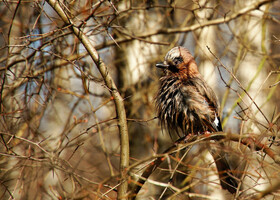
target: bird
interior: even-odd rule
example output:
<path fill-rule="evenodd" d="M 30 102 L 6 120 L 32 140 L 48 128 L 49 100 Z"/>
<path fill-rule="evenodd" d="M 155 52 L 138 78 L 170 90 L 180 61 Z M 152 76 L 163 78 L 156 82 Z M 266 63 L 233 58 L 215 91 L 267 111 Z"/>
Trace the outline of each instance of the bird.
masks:
<path fill-rule="evenodd" d="M 223 131 L 221 124 L 219 113 L 219 105 L 217 96 L 212 89 L 203 78 L 193 57 L 187 48 L 181 46 L 177 46 L 168 51 L 164 59 L 164 62 L 156 64 L 156 67 L 164 70 L 159 80 L 159 89 L 155 99 L 156 108 L 159 120 L 162 126 L 167 129 L 171 137 L 176 136 L 182 138 L 192 135 L 198 135 L 216 132 Z M 222 188 L 227 190 L 231 193 L 236 193 L 237 182 L 232 173 L 228 162 L 224 153 L 217 154 L 212 151 L 212 155 L 216 164 L 219 175 Z"/>

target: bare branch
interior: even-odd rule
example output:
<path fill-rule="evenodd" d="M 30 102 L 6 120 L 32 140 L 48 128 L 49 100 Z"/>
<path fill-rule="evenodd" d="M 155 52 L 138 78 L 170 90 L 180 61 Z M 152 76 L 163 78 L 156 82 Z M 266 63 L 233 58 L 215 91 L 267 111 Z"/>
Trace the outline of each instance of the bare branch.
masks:
<path fill-rule="evenodd" d="M 64 23 L 68 25 L 72 25 L 73 32 L 79 39 L 87 50 L 89 54 L 95 63 L 99 70 L 102 76 L 114 99 L 115 104 L 117 113 L 117 116 L 119 120 L 118 124 L 119 128 L 121 144 L 120 161 L 121 181 L 125 180 L 126 174 L 126 169 L 129 164 L 129 139 L 128 135 L 127 126 L 126 115 L 122 97 L 121 97 L 113 80 L 109 73 L 107 68 L 88 38 L 72 21 L 67 15 L 61 7 L 58 1 L 54 0 L 49 0 L 47 1 L 61 18 L 64 22 Z M 121 183 L 118 192 L 118 199 L 126 199 L 126 194 L 128 186 L 128 183 L 125 181 Z"/>

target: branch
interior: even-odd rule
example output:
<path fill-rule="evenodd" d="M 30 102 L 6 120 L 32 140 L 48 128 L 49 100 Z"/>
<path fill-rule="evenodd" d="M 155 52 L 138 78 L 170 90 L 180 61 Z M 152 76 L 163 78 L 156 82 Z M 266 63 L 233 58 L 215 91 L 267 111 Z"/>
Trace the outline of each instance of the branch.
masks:
<path fill-rule="evenodd" d="M 225 139 L 236 142 L 239 142 L 244 145 L 251 149 L 258 151 L 262 151 L 268 155 L 268 156 L 274 160 L 274 162 L 280 165 L 280 156 L 276 154 L 267 146 L 258 141 L 256 138 L 249 136 L 242 136 L 238 134 L 231 134 L 220 132 L 218 132 L 213 134 L 209 135 L 194 136 L 186 141 L 185 138 L 180 139 L 176 141 L 174 145 L 168 148 L 161 156 L 157 156 L 155 160 L 152 162 L 150 164 L 145 170 L 136 183 L 132 189 L 131 194 L 132 199 L 135 199 L 138 193 L 141 189 L 144 184 L 149 177 L 165 159 L 164 158 L 165 156 L 179 151 L 192 146 L 193 145 L 203 141 L 214 140 L 218 140 Z"/>
<path fill-rule="evenodd" d="M 221 65 L 227 72 L 231 75 L 238 85 L 248 97 L 256 107 L 258 110 L 262 115 L 268 124 L 270 123 L 270 122 L 263 112 L 251 96 L 248 92 L 242 85 L 241 83 L 233 73 L 229 70 L 215 54 L 211 51 L 210 47 L 206 46 L 208 50 Z"/>
<path fill-rule="evenodd" d="M 147 34 L 137 35 L 137 38 L 145 38 L 150 37 L 154 35 L 161 34 L 168 34 L 181 33 L 185 32 L 194 31 L 208 26 L 215 25 L 223 24 L 233 20 L 245 14 L 257 9 L 261 6 L 265 4 L 272 2 L 276 0 L 259 0 L 261 1 L 257 1 L 246 7 L 230 15 L 227 15 L 224 17 L 219 18 L 212 20 L 207 21 L 182 28 L 177 28 L 161 29 Z M 116 41 L 117 43 L 122 42 L 120 41 Z"/>
<path fill-rule="evenodd" d="M 120 183 L 121 183 L 118 189 L 118 199 L 126 199 L 126 194 L 128 186 L 126 179 L 126 169 L 129 164 L 129 139 L 127 125 L 126 115 L 123 100 L 111 76 L 110 75 L 106 66 L 91 43 L 89 39 L 72 21 L 70 17 L 66 14 L 61 6 L 60 7 L 59 1 L 53 0 L 47 0 L 50 6 L 54 9 L 64 22 L 67 25 L 71 25 L 72 31 L 84 46 L 89 54 L 96 65 L 103 78 L 106 85 L 109 89 L 114 100 L 115 105 L 118 119 L 118 126 L 120 134 L 120 174 L 121 178 Z"/>
<path fill-rule="evenodd" d="M 262 191 L 260 191 L 260 193 L 255 196 L 254 200 L 259 200 L 268 195 L 273 193 L 274 192 L 275 192 L 280 189 L 280 181 L 277 181 L 277 182 L 273 184 L 269 187 Z"/>

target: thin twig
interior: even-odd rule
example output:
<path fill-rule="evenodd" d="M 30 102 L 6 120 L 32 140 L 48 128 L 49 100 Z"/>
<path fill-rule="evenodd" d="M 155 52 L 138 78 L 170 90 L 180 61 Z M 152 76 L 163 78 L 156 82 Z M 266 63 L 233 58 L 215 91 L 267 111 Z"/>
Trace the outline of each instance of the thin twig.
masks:
<path fill-rule="evenodd" d="M 242 85 L 240 82 L 232 72 L 224 65 L 221 61 L 211 50 L 207 45 L 207 48 L 209 51 L 214 57 L 221 65 L 228 73 L 232 76 L 239 86 L 245 93 L 250 99 L 259 111 L 263 116 L 264 118 L 267 122 L 267 123 L 271 123 L 269 121 L 263 112 L 256 103 L 251 96 L 247 91 Z"/>
<path fill-rule="evenodd" d="M 88 37 L 73 23 L 71 19 L 64 11 L 61 6 L 59 2 L 55 0 L 47 0 L 50 6 L 54 9 L 64 22 L 67 25 L 71 25 L 73 33 L 78 37 L 80 41 L 84 46 L 89 54 L 96 65 L 103 78 L 106 85 L 110 91 L 115 103 L 116 111 L 118 119 L 118 124 L 120 136 L 120 172 L 121 178 L 120 185 L 118 191 L 118 199 L 126 199 L 126 194 L 128 186 L 127 181 L 122 181 L 126 179 L 126 169 L 129 165 L 129 139 L 127 125 L 126 114 L 123 100 L 115 84 L 113 79 L 109 73 L 107 67 L 104 63 L 100 57 L 98 53 L 91 43 Z"/>
<path fill-rule="evenodd" d="M 263 144 L 256 139 L 251 136 L 246 136 L 244 135 L 242 136 L 238 134 L 231 134 L 220 132 L 218 132 L 210 135 L 194 136 L 191 138 L 186 142 L 183 138 L 178 141 L 172 146 L 167 149 L 162 155 L 162 156 L 157 157 L 153 162 L 152 161 L 143 173 L 131 191 L 131 199 L 135 199 L 138 193 L 141 189 L 145 182 L 149 177 L 159 166 L 164 160 L 165 156 L 179 151 L 189 147 L 195 144 L 203 141 L 212 140 L 218 140 L 225 139 L 230 141 L 239 142 L 244 145 L 254 150 L 258 151 L 262 151 L 275 161 L 279 166 L 280 164 L 280 156 L 276 154 L 267 146 Z"/>

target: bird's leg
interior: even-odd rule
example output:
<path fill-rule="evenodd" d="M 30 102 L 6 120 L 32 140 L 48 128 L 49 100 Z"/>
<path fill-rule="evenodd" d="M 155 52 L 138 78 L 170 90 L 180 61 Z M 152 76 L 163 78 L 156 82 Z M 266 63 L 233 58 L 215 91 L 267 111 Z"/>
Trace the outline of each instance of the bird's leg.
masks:
<path fill-rule="evenodd" d="M 190 139 L 195 135 L 192 133 L 190 133 L 184 137 L 184 142 L 187 143 L 191 140 Z"/>
<path fill-rule="evenodd" d="M 206 130 L 203 134 L 203 135 L 208 136 L 212 135 L 211 134 L 211 132 L 207 131 Z"/>

